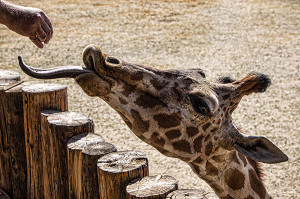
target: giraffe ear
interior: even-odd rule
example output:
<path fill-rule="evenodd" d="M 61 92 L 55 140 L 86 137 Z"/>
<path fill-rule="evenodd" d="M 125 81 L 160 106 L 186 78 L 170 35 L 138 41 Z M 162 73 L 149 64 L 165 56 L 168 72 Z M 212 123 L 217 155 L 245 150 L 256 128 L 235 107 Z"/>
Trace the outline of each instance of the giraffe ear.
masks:
<path fill-rule="evenodd" d="M 269 140 L 267 138 L 259 136 L 250 136 L 246 137 L 243 137 L 236 140 L 235 139 L 234 145 L 233 145 L 236 150 L 248 157 L 259 162 L 270 163 L 276 163 L 283 162 L 288 160 L 288 157 L 276 146 Z"/>

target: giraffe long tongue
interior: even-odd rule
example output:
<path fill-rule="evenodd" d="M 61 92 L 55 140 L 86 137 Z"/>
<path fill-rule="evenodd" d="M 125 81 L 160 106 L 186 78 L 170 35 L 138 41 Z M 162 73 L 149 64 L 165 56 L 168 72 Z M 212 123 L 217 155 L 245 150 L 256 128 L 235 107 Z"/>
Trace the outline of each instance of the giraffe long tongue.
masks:
<path fill-rule="evenodd" d="M 261 73 L 257 73 L 253 72 L 254 73 L 250 73 L 245 77 L 241 80 L 233 82 L 232 84 L 236 86 L 236 90 L 238 93 L 241 96 L 250 94 L 254 92 L 263 92 L 271 85 L 271 81 L 269 77 L 266 75 Z"/>
<path fill-rule="evenodd" d="M 18 57 L 20 68 L 28 75 L 35 78 L 42 79 L 47 79 L 66 78 L 73 78 L 78 76 L 82 74 L 90 73 L 91 74 L 95 72 L 91 70 L 90 69 L 79 66 L 63 66 L 47 69 L 42 69 L 34 68 L 29 66 L 24 63 L 21 56 Z"/>

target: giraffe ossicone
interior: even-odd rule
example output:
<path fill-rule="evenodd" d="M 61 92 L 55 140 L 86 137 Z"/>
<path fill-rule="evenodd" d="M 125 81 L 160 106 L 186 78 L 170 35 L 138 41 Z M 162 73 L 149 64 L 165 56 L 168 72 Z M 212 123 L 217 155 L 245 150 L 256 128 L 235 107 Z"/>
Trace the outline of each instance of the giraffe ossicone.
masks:
<path fill-rule="evenodd" d="M 169 70 L 161 70 L 136 64 L 132 64 L 107 55 L 96 45 L 88 45 L 83 52 L 83 61 L 86 67 L 73 66 L 59 67 L 46 70 L 36 69 L 24 64 L 20 56 L 18 60 L 23 71 L 33 77 L 42 79 L 65 78 L 74 78 L 87 95 L 100 97 L 116 110 L 134 134 L 147 143 L 153 146 L 164 155 L 178 158 L 188 163 L 196 174 L 210 185 L 220 198 L 271 198 L 262 182 L 260 169 L 257 162 L 274 163 L 287 161 L 287 156 L 267 138 L 259 136 L 245 136 L 233 123 L 231 115 L 244 95 L 259 92 L 264 92 L 270 84 L 270 79 L 265 75 L 258 73 L 250 73 L 240 80 L 234 80 L 228 77 L 220 78 L 214 82 L 208 81 L 202 69 Z"/>

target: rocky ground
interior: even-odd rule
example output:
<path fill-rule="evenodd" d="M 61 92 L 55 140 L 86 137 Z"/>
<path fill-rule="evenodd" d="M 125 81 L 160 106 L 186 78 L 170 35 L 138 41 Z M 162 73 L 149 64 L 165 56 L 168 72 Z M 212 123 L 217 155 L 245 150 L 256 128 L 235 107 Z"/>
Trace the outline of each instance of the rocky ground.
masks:
<path fill-rule="evenodd" d="M 23 80 L 31 79 L 22 73 L 17 64 L 17 55 L 22 54 L 26 63 L 37 67 L 44 68 L 62 65 L 82 65 L 81 53 L 85 46 L 92 43 L 99 45 L 106 53 L 127 61 L 152 66 L 163 69 L 170 68 L 185 68 L 200 67 L 205 71 L 207 78 L 212 80 L 222 75 L 229 75 L 235 78 L 241 78 L 251 71 L 258 71 L 269 75 L 273 83 L 271 87 L 263 94 L 255 94 L 245 97 L 234 114 L 235 122 L 252 135 L 263 135 L 269 138 L 289 156 L 289 162 L 271 165 L 264 165 L 266 175 L 265 182 L 267 188 L 274 198 L 299 198 L 300 188 L 300 125 L 299 121 L 300 111 L 300 2 L 296 0 L 177 0 L 170 1 L 156 0 L 118 0 L 112 1 L 104 0 L 100 1 L 78 0 L 43 0 L 39 1 L 21 0 L 9 0 L 14 3 L 26 6 L 42 8 L 52 21 L 54 29 L 54 37 L 43 50 L 36 48 L 29 40 L 9 31 L 5 26 L 0 26 L 0 69 L 8 69 L 20 72 Z M 86 113 L 94 119 L 96 129 L 107 141 L 116 145 L 119 150 L 140 150 L 146 152 L 150 162 L 150 175 L 165 174 L 171 175 L 178 179 L 180 188 L 202 188 L 209 192 L 213 192 L 204 182 L 197 178 L 186 164 L 176 159 L 168 158 L 162 155 L 153 148 L 140 141 L 125 125 L 116 112 L 99 99 L 89 97 L 83 93 L 73 80 L 54 80 L 57 82 L 68 85 L 69 101 L 69 110 Z"/>

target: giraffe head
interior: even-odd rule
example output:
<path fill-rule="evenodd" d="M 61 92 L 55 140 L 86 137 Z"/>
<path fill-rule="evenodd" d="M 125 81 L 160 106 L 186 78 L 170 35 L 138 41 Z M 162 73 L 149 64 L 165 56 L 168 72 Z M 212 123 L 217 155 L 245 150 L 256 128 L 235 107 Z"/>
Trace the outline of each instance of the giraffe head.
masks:
<path fill-rule="evenodd" d="M 267 76 L 257 73 L 251 73 L 242 79 L 237 81 L 227 77 L 211 82 L 206 79 L 204 72 L 200 69 L 176 70 L 160 70 L 135 64 L 131 64 L 105 54 L 96 45 L 90 45 L 83 51 L 83 60 L 85 67 L 72 66 L 60 67 L 46 70 L 36 69 L 25 65 L 19 56 L 19 63 L 25 73 L 36 78 L 45 79 L 70 77 L 75 79 L 87 95 L 100 97 L 118 112 L 128 126 L 142 140 L 156 148 L 165 155 L 179 158 L 189 163 L 200 157 L 213 155 L 215 149 L 230 150 L 235 149 L 250 158 L 261 162 L 272 163 L 287 161 L 287 156 L 268 139 L 260 136 L 244 136 L 234 124 L 231 115 L 244 95 L 265 91 L 270 84 L 270 80 Z"/>

